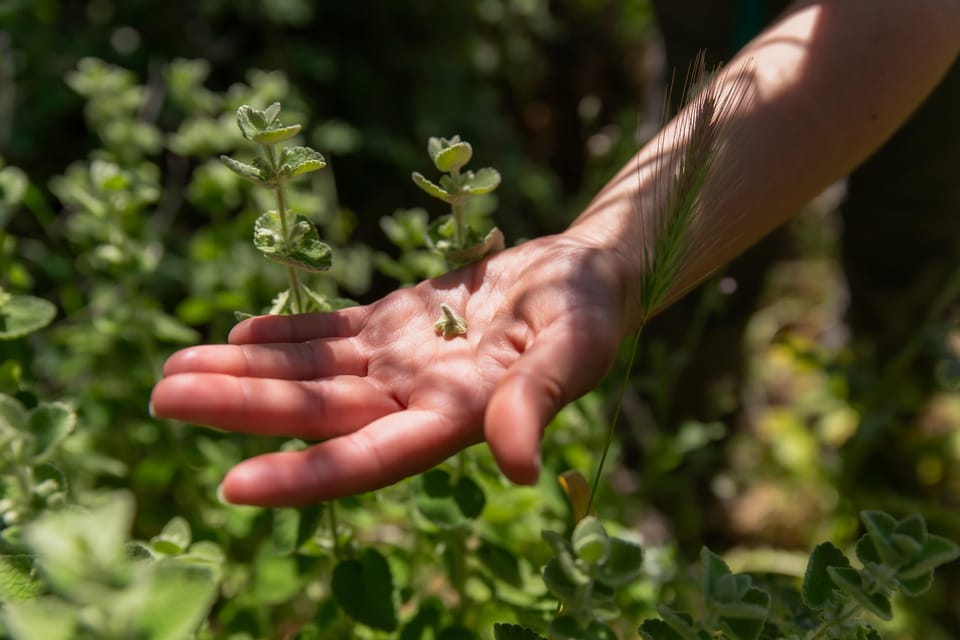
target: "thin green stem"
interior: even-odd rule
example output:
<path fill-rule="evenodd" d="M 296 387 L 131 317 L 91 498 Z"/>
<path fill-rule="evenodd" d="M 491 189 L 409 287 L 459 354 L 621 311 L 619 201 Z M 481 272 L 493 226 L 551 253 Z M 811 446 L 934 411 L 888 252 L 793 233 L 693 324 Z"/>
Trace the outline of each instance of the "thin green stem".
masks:
<path fill-rule="evenodd" d="M 277 212 L 280 220 L 281 232 L 284 242 L 290 242 L 290 225 L 288 219 L 287 204 L 284 186 L 285 181 L 279 173 L 279 163 L 274 145 L 265 145 L 263 148 L 268 162 L 275 177 L 275 188 Z M 291 310 L 293 314 L 302 313 L 305 309 L 302 299 L 301 287 L 296 269 L 290 265 L 287 270 L 292 301 Z"/>
<path fill-rule="evenodd" d="M 336 511 L 336 501 L 331 501 L 327 506 L 328 520 L 334 547 L 334 555 L 339 558 L 340 552 L 338 530 L 338 521 Z"/>
<path fill-rule="evenodd" d="M 464 224 L 463 203 L 459 195 L 451 203 L 451 207 L 454 220 L 454 238 L 457 249 L 463 248 L 464 238 Z M 459 169 L 451 169 L 450 174 L 453 184 L 460 185 L 460 174 Z"/>
<path fill-rule="evenodd" d="M 614 412 L 609 425 L 601 455 L 592 484 L 589 498 L 585 510 L 585 514 L 589 514 L 593 506 L 606 460 L 609 452 L 619 419 L 627 389 L 629 385 L 632 372 L 636 360 L 643 324 L 635 333 L 630 356 L 618 396 Z"/>

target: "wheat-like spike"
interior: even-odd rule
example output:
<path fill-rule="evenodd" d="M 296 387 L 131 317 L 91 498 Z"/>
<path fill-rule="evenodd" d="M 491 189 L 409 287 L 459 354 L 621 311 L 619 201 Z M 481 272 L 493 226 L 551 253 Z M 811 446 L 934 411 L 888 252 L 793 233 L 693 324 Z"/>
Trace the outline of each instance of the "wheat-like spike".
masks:
<path fill-rule="evenodd" d="M 657 144 L 657 156 L 652 176 L 653 211 L 643 211 L 643 199 L 637 198 L 644 267 L 640 285 L 641 316 L 644 320 L 664 301 L 674 286 L 682 264 L 692 248 L 689 231 L 695 218 L 702 209 L 700 196 L 718 153 L 725 141 L 725 129 L 730 117 L 742 104 L 746 95 L 746 73 L 741 72 L 730 82 L 722 84 L 715 80 L 707 85 L 679 116 L 669 136 L 661 136 Z M 683 102 L 687 102 L 693 91 L 706 81 L 707 74 L 704 57 L 701 52 L 688 70 L 684 87 Z M 664 114 L 668 113 L 673 88 L 671 83 L 666 92 Z"/>

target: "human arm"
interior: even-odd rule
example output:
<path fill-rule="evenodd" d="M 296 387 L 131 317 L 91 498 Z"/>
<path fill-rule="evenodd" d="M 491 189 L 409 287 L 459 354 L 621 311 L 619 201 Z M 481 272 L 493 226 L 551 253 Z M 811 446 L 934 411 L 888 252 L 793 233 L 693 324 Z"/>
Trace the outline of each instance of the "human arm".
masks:
<path fill-rule="evenodd" d="M 645 240 L 637 217 L 636 198 L 650 202 L 655 185 L 635 167 L 648 165 L 661 145 L 656 141 L 644 147 L 566 232 L 513 247 L 479 264 L 390 295 L 370 305 L 319 316 L 256 318 L 236 326 L 227 345 L 189 348 L 171 357 L 151 399 L 156 414 L 234 430 L 325 440 L 303 452 L 269 454 L 242 463 L 225 478 L 223 493 L 229 501 L 263 504 L 298 504 L 371 490 L 428 468 L 460 449 L 485 439 L 507 477 L 526 484 L 537 479 L 539 439 L 547 422 L 562 406 L 597 385 L 612 361 L 619 340 L 639 325 L 638 283 L 643 271 L 640 248 Z M 728 67 L 728 73 L 749 72 L 750 99 L 734 112 L 726 130 L 730 142 L 715 161 L 691 235 L 691 245 L 700 249 L 687 256 L 670 296 L 674 298 L 785 219 L 827 184 L 844 175 L 882 143 L 932 88 L 960 47 L 960 3 L 945 1 L 848 0 L 796 4 L 782 20 L 759 36 Z M 432 329 L 443 301 L 467 320 L 467 336 L 445 340 Z M 660 136 L 672 141 L 670 125 Z"/>

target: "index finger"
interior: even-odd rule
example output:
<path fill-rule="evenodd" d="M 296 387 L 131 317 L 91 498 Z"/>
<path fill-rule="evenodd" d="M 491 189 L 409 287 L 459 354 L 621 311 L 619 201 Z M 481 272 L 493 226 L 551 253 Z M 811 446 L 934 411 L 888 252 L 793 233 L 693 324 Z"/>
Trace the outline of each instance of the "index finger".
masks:
<path fill-rule="evenodd" d="M 289 315 L 259 316 L 242 321 L 231 330 L 228 340 L 231 344 L 295 343 L 319 338 L 352 337 L 357 335 L 365 323 L 368 315 L 368 309 L 365 305 L 329 312 Z"/>

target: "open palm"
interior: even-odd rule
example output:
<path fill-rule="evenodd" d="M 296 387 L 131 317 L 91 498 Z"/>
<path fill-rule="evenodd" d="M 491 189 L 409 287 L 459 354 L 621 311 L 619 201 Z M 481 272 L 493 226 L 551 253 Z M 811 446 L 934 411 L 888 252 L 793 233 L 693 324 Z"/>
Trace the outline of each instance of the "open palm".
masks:
<path fill-rule="evenodd" d="M 624 295 L 613 254 L 561 236 L 548 236 L 505 251 L 481 263 L 393 293 L 369 305 L 330 313 L 252 318 L 234 327 L 227 345 L 195 346 L 170 357 L 151 398 L 154 414 L 236 431 L 323 441 L 303 451 L 272 453 L 247 460 L 230 471 L 223 484 L 224 497 L 231 502 L 270 505 L 297 505 L 376 489 L 427 469 L 465 447 L 486 439 L 501 469 L 512 480 L 527 484 L 537 479 L 539 442 L 544 426 L 561 407 L 593 387 L 604 376 L 623 333 Z M 467 321 L 467 335 L 445 339 L 434 332 L 444 302 Z"/>

